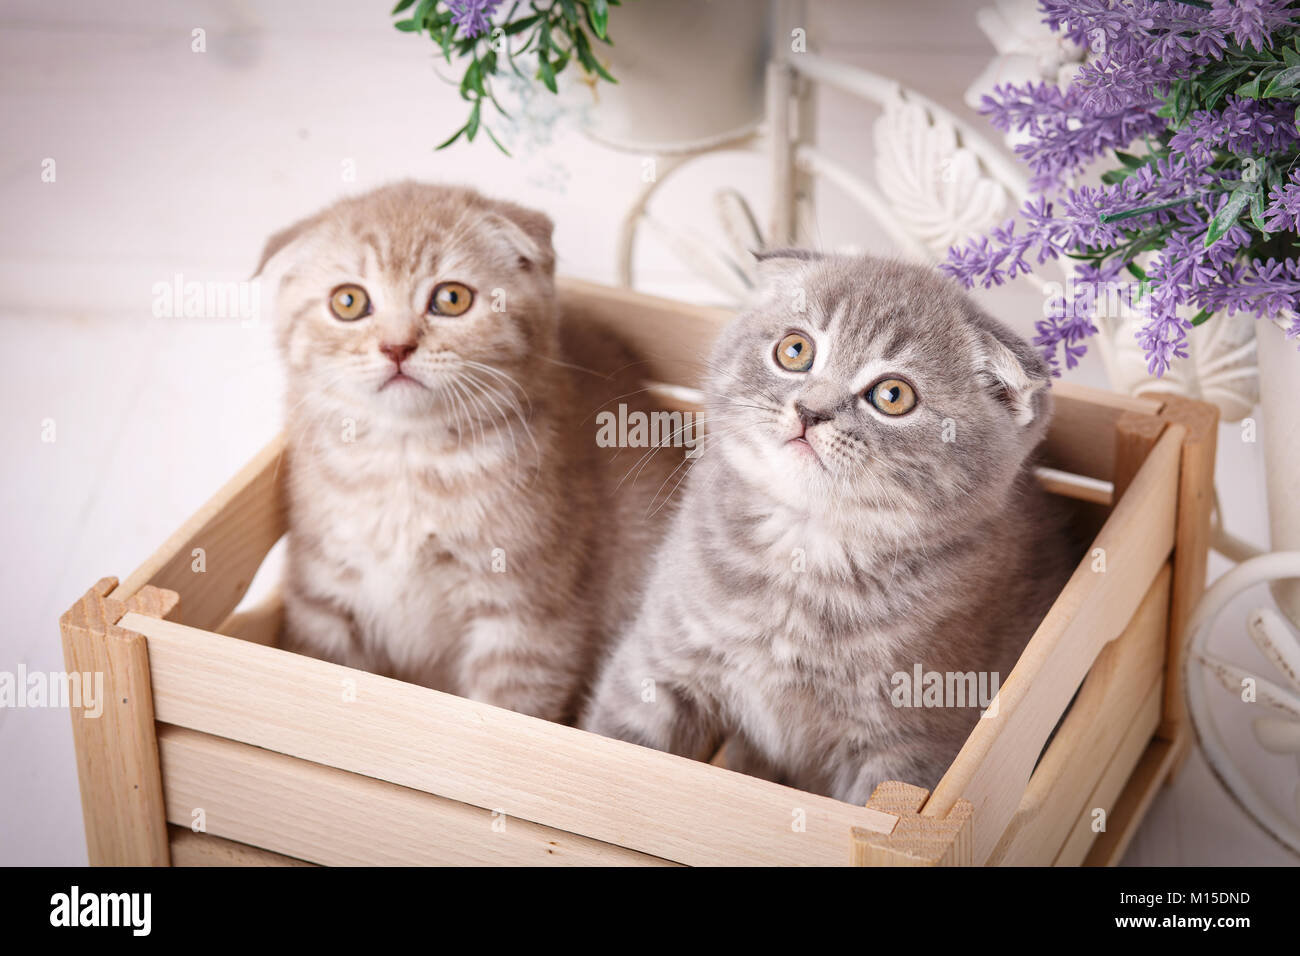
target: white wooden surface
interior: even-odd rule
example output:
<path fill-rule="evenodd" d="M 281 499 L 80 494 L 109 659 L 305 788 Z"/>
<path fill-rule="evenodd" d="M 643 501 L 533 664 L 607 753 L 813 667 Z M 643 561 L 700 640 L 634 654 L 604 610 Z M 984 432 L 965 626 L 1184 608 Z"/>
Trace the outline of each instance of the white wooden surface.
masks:
<path fill-rule="evenodd" d="M 342 2 L 123 2 L 89 7 L 9 0 L 0 13 L 0 101 L 7 132 L 0 140 L 0 194 L 10 227 L 0 232 L 0 447 L 4 452 L 0 593 L 8 615 L 0 636 L 0 670 L 59 670 L 57 616 L 103 574 L 125 575 L 277 431 L 280 387 L 267 326 L 244 330 L 227 322 L 150 317 L 151 286 L 179 272 L 198 280 L 245 277 L 268 233 L 335 196 L 403 176 L 463 181 L 546 208 L 555 217 L 562 271 L 609 282 L 620 205 L 640 184 L 641 159 L 596 148 L 574 133 L 558 132 L 549 147 L 511 161 L 485 147 L 435 154 L 430 149 L 462 116 L 453 92 L 439 83 L 421 43 L 389 29 L 382 6 Z M 955 0 L 812 0 L 808 34 L 823 51 L 894 76 L 962 114 L 961 93 L 992 53 L 972 21 L 978 4 Z M 50 709 L 0 709 L 0 864 L 82 864 L 85 854 L 67 712 Z M 1177 785 L 1160 796 L 1125 860 L 1132 864 L 1296 864 L 1239 814 L 1194 754 Z M 766 210 L 765 163 L 758 155 L 711 157 L 664 190 L 660 213 L 688 215 L 706 237 L 717 227 L 700 215 L 719 181 L 734 185 Z M 1261 545 L 1267 539 L 1258 446 L 1242 444 L 1239 430 L 1226 427 L 1220 438 L 1219 485 L 1236 491 L 1224 504 L 1234 530 Z M 865 153 L 870 120 L 850 113 L 848 101 L 827 93 L 820 104 L 823 146 L 848 160 Z M 848 205 L 831 193 L 820 197 L 818 231 L 825 245 L 851 242 L 879 252 Z M 647 289 L 690 298 L 705 292 L 649 243 L 637 252 Z M 1036 293 L 1004 293 L 984 298 L 998 314 L 1027 332 L 1042 303 Z M 1225 655 L 1254 659 L 1242 625 L 1250 599 L 1224 616 Z M 58 183 L 40 183 L 40 162 L 47 156 L 58 161 Z M 207 29 L 207 54 L 190 53 L 190 30 Z M 1072 378 L 1100 385 L 1099 370 L 1090 363 Z M 41 443 L 42 422 L 54 418 L 57 441 Z M 357 182 L 342 182 L 341 163 L 356 160 Z"/>

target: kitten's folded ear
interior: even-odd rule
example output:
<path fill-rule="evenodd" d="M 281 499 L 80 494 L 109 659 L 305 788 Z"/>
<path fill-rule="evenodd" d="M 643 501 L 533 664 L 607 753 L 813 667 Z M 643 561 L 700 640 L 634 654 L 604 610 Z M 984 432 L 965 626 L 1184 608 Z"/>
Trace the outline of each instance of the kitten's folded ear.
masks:
<path fill-rule="evenodd" d="M 1024 340 L 992 320 L 980 324 L 977 352 L 980 374 L 986 381 L 995 398 L 1008 409 L 1017 425 L 1024 427 L 1042 416 L 1048 402 L 1046 387 L 1050 381 L 1050 371 L 1042 357 Z"/>
<path fill-rule="evenodd" d="M 804 274 L 810 264 L 824 258 L 822 254 L 811 250 L 795 248 L 781 248 L 755 252 L 757 287 L 757 292 L 784 296 L 801 286 Z"/>
<path fill-rule="evenodd" d="M 769 280 L 800 272 L 811 262 L 823 259 L 823 254 L 812 250 L 796 248 L 779 248 L 768 250 L 761 250 L 753 253 L 757 266 L 757 274 L 760 280 Z"/>
<path fill-rule="evenodd" d="M 519 257 L 521 266 L 535 268 L 549 276 L 553 276 L 555 268 L 555 255 L 552 243 L 553 222 L 545 213 L 507 201 L 498 201 L 493 203 L 487 224 L 495 227 L 511 252 Z"/>
<path fill-rule="evenodd" d="M 297 222 L 273 234 L 265 244 L 258 265 L 250 278 L 260 278 L 265 273 L 275 276 L 282 274 L 290 261 L 294 258 L 296 249 L 300 242 L 318 221 L 320 215 L 313 215 Z"/>

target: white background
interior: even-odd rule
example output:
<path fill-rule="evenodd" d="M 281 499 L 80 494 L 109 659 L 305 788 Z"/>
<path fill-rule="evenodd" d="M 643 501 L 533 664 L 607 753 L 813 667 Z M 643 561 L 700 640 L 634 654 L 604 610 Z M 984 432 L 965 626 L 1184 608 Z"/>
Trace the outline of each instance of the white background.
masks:
<path fill-rule="evenodd" d="M 553 216 L 562 273 L 613 282 L 613 245 L 622 209 L 640 185 L 641 158 L 598 147 L 571 129 L 556 129 L 551 143 L 507 160 L 485 142 L 435 154 L 431 147 L 463 121 L 463 105 L 435 73 L 430 42 L 392 30 L 384 2 L 124 2 L 84 5 L 8 0 L 0 17 L 0 195 L 6 228 L 0 231 L 0 448 L 4 457 L 3 547 L 0 551 L 0 670 L 61 670 L 57 616 L 100 576 L 125 576 L 279 429 L 280 383 L 267 326 L 247 330 L 230 321 L 151 317 L 152 286 L 179 273 L 198 280 L 245 278 L 268 234 L 339 196 L 401 178 L 463 182 L 543 208 Z M 807 21 L 812 48 L 893 77 L 981 124 L 961 103 L 962 92 L 993 54 L 968 2 L 814 0 Z M 0 710 L 0 864 L 78 864 L 86 860 L 68 715 L 64 710 Z M 1160 794 L 1128 857 L 1131 864 L 1296 863 L 1240 816 L 1195 754 L 1176 784 Z M 767 210 L 766 161 L 757 154 L 730 154 L 701 162 L 656 200 L 655 212 L 711 235 L 711 192 L 723 183 L 740 189 L 760 212 Z M 1226 426 L 1221 437 L 1220 476 L 1229 521 L 1242 536 L 1266 544 L 1259 451 Z M 823 145 L 851 164 L 870 168 L 870 116 L 845 98 L 827 94 L 819 104 Z M 886 251 L 873 226 L 829 187 L 819 190 L 817 230 L 823 245 Z M 638 252 L 642 288 L 686 298 L 709 298 L 662 249 L 647 241 Z M 1022 332 L 1030 331 L 1041 300 L 1022 291 L 983 297 L 989 308 Z M 1245 604 L 1226 615 L 1225 640 L 1249 659 L 1239 634 Z M 1090 361 L 1071 378 L 1102 385 L 1099 368 Z M 192 29 L 206 29 L 207 53 L 191 53 Z M 41 162 L 56 159 L 57 182 L 41 182 Z M 54 419 L 57 441 L 40 441 L 45 420 Z M 1280 762 L 1278 779 L 1294 780 L 1295 765 Z M 343 182 L 341 170 L 351 160 L 357 182 Z"/>

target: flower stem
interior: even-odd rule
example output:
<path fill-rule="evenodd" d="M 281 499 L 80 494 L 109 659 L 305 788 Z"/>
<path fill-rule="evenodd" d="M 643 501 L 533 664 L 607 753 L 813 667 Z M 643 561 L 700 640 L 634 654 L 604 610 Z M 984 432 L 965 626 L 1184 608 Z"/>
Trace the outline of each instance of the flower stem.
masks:
<path fill-rule="evenodd" d="M 1131 218 L 1150 213 L 1182 205 L 1195 201 L 1196 197 L 1184 197 L 1179 199 L 1117 213 L 1103 213 L 1100 217 L 1100 222 L 1106 224 Z M 1176 2 L 1183 2 L 1183 0 L 1176 0 Z"/>

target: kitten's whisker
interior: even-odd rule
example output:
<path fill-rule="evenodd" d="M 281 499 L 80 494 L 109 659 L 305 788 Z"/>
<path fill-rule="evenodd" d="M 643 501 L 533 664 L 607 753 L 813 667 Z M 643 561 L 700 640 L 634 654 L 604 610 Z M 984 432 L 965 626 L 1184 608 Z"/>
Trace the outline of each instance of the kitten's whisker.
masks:
<path fill-rule="evenodd" d="M 483 419 L 490 421 L 499 421 L 498 428 L 506 431 L 511 443 L 512 454 L 516 465 L 522 464 L 520 457 L 518 444 L 514 429 L 510 427 L 507 413 L 495 399 L 491 389 L 484 383 L 476 378 L 472 372 L 464 372 L 460 378 L 476 407 L 481 411 Z M 484 399 L 491 403 L 497 414 L 487 407 L 482 400 Z M 474 392 L 468 391 L 472 387 Z"/>
<path fill-rule="evenodd" d="M 533 411 L 531 399 L 526 389 L 515 379 L 507 373 L 490 365 L 472 360 L 460 359 L 466 367 L 485 372 L 494 376 L 513 389 L 517 389 L 528 404 L 530 417 Z"/>
<path fill-rule="evenodd" d="M 465 381 L 481 390 L 484 398 L 493 404 L 502 417 L 503 426 L 509 431 L 515 450 L 516 462 L 520 460 L 514 429 L 509 427 L 507 413 L 497 401 L 497 397 L 511 405 L 508 397 L 477 378 L 471 373 L 466 373 Z M 543 457 L 531 427 L 525 418 L 521 407 L 516 403 L 512 403 L 512 408 L 533 448 L 534 455 L 533 480 L 540 470 Z"/>

